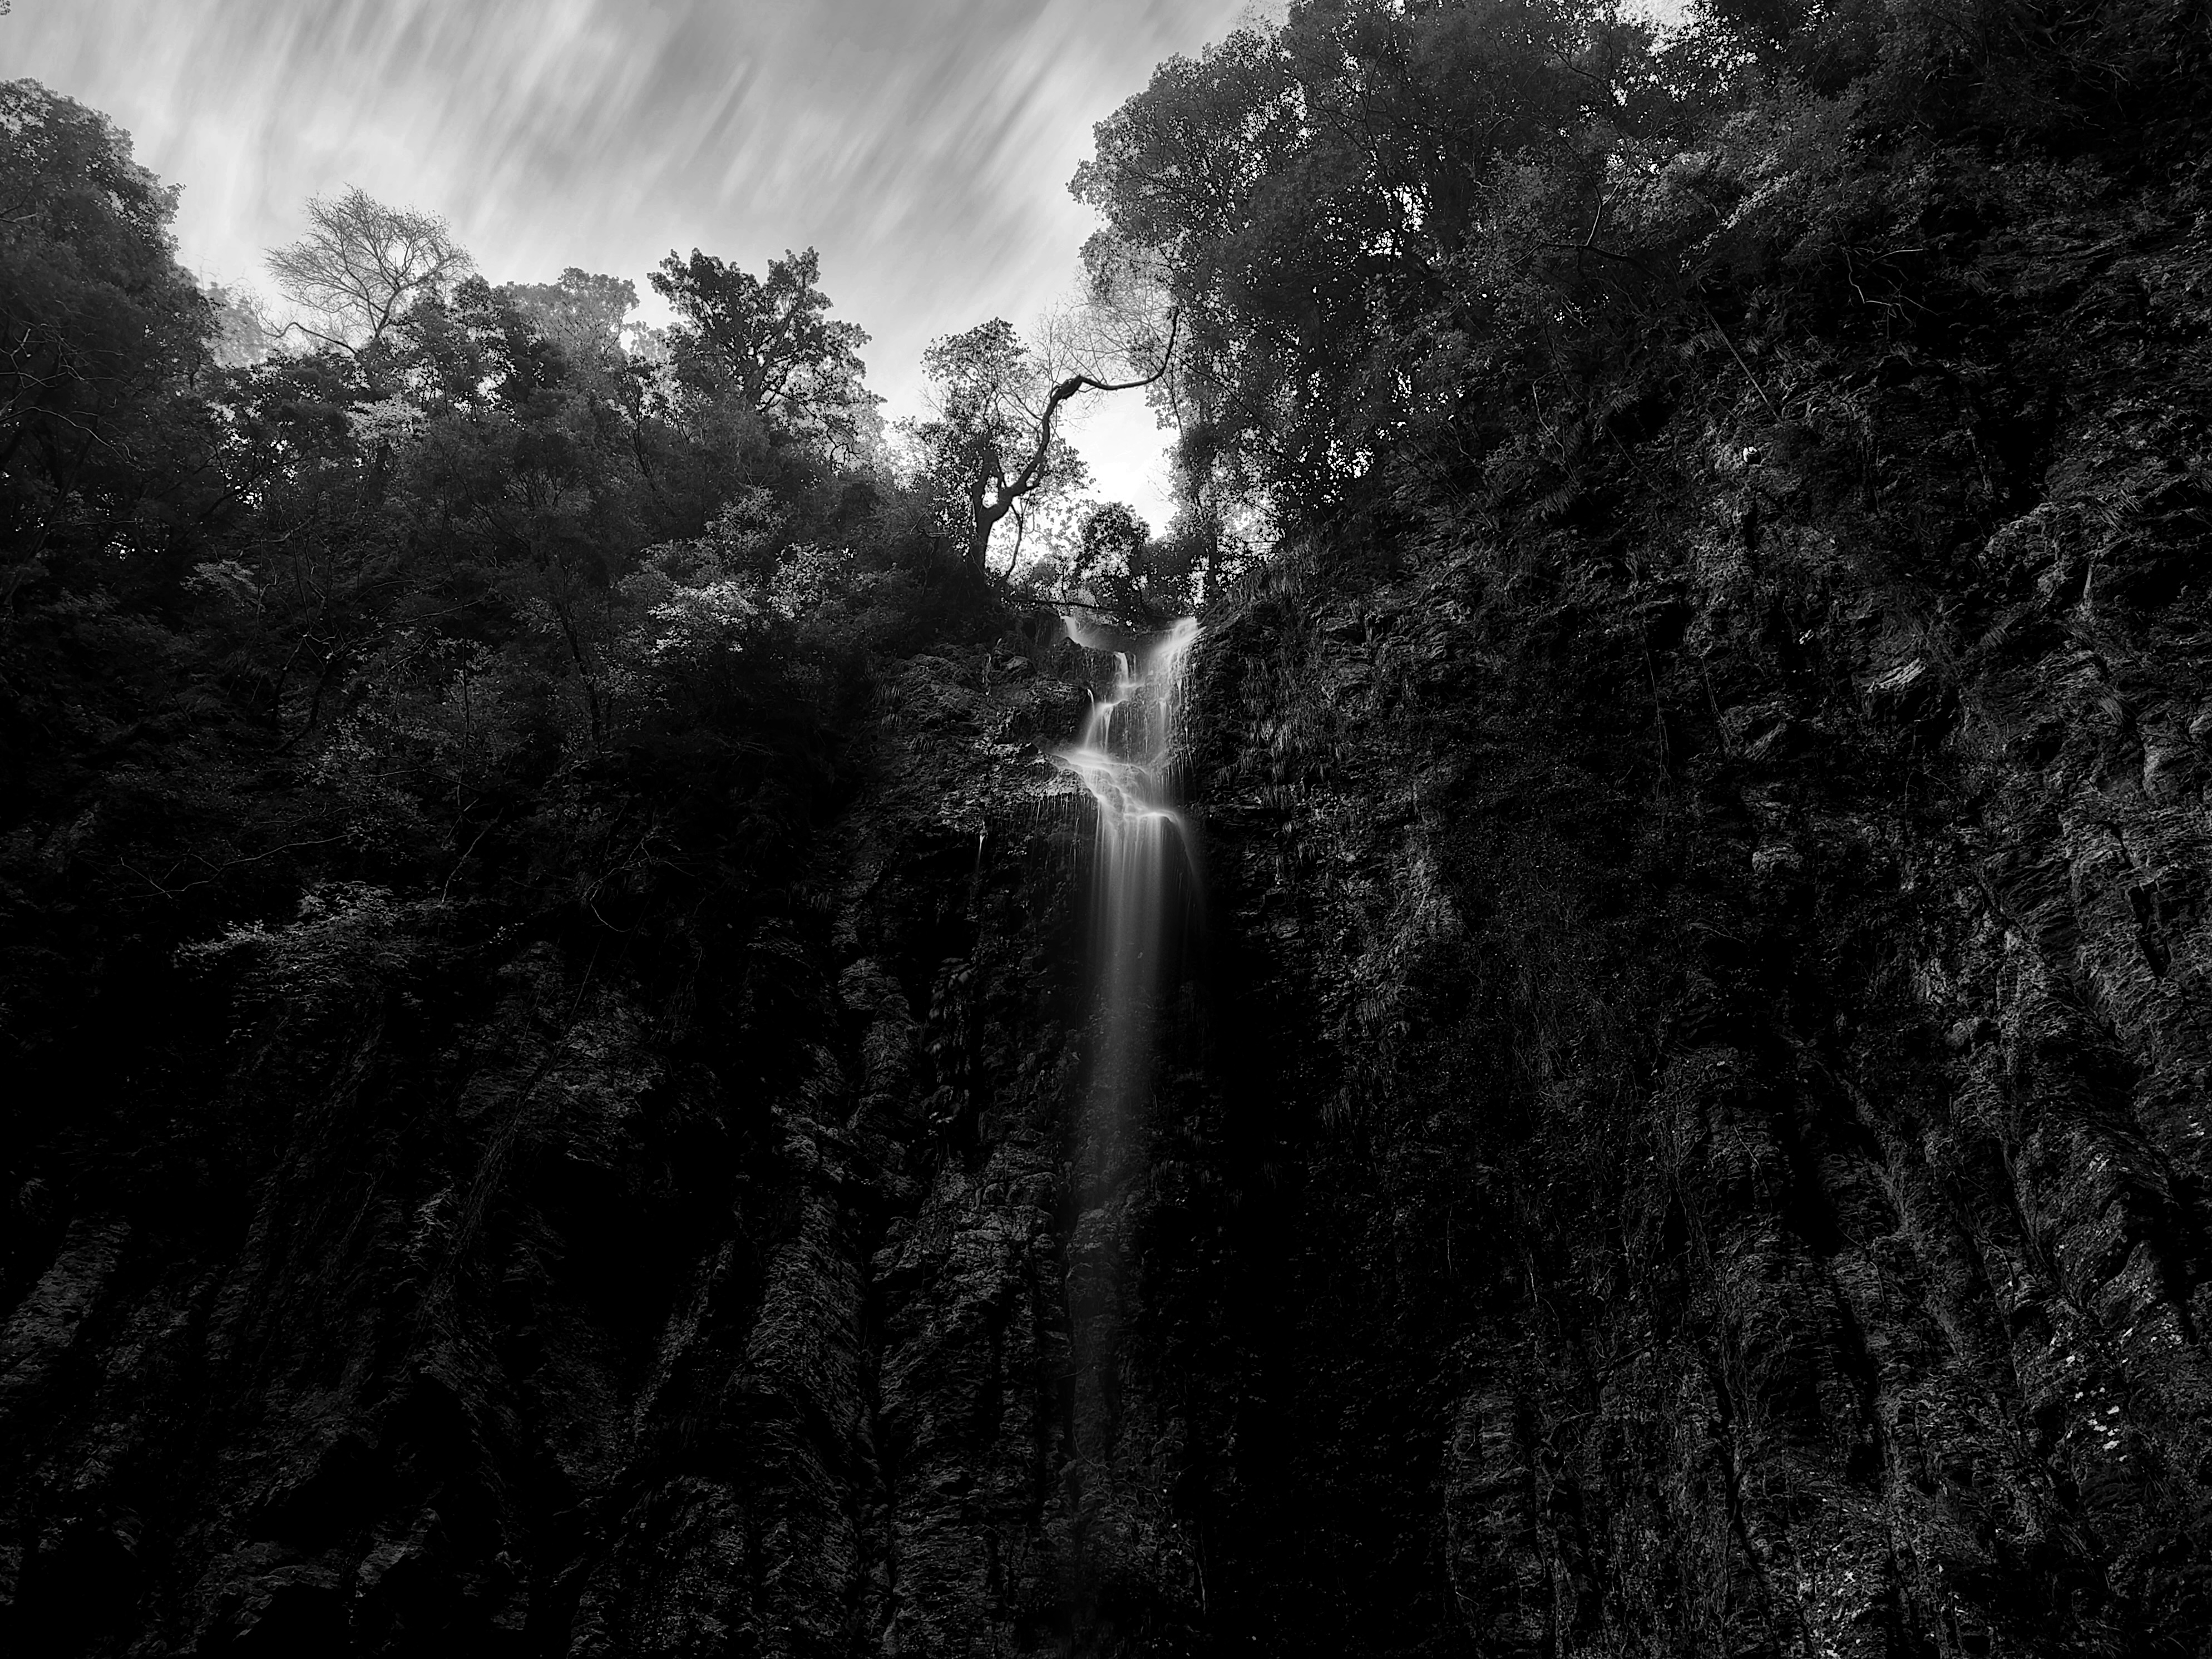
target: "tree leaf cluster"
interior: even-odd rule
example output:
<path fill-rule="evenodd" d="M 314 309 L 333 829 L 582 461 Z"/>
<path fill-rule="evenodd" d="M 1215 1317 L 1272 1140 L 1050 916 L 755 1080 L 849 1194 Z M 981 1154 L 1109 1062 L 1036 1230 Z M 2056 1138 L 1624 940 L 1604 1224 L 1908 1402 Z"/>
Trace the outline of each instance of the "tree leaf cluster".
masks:
<path fill-rule="evenodd" d="M 873 411 L 880 399 L 866 390 L 859 349 L 870 337 L 855 324 L 829 317 L 829 298 L 818 289 L 819 256 L 812 247 L 772 261 L 762 278 L 695 249 L 687 262 L 671 254 L 649 277 L 655 290 L 673 307 L 684 324 L 674 339 L 678 382 L 695 397 L 732 396 L 766 421 L 823 443 L 842 455 L 858 455 L 879 426 Z"/>

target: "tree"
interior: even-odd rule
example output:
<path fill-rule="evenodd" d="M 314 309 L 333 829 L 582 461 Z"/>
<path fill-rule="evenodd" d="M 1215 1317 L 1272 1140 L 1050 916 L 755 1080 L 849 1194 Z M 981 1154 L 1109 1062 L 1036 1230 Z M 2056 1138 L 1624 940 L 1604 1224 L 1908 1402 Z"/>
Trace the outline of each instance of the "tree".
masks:
<path fill-rule="evenodd" d="M 1097 126 L 1096 156 L 1075 173 L 1073 194 L 1103 213 L 1115 240 L 1158 257 L 1189 336 L 1179 374 L 1187 462 L 1310 510 L 1338 498 L 1414 426 L 1475 386 L 1510 382 L 1513 366 L 1468 356 L 1463 343 L 1516 337 L 1514 348 L 1552 354 L 1590 312 L 1592 293 L 1628 281 L 1632 268 L 1589 251 L 1589 240 L 1650 163 L 1636 134 L 1664 112 L 1649 97 L 1649 36 L 1595 0 L 1474 0 L 1412 5 L 1389 0 L 1297 0 L 1279 27 L 1243 30 L 1198 57 L 1164 63 L 1148 88 Z"/>
<path fill-rule="evenodd" d="M 1087 371 L 1057 376 L 1003 319 L 994 319 L 965 332 L 936 340 L 924 353 L 924 368 L 936 388 L 936 418 L 920 428 L 921 439 L 944 489 L 954 497 L 968 564 L 979 572 L 987 568 L 990 540 L 997 526 L 1040 492 L 1075 488 L 1087 477 L 1076 453 L 1056 430 L 1062 407 L 1084 391 L 1115 392 L 1149 386 L 1162 379 L 1173 356 L 1176 324 L 1160 349 L 1159 366 L 1148 374 L 1122 381 L 1107 381 Z"/>
<path fill-rule="evenodd" d="M 260 298 L 250 290 L 215 283 L 204 289 L 210 316 L 210 349 L 214 361 L 222 368 L 242 368 L 261 361 L 268 356 L 274 336 Z"/>
<path fill-rule="evenodd" d="M 504 284 L 499 294 L 525 314 L 547 338 L 556 343 L 572 362 L 583 366 L 609 364 L 620 359 L 625 320 L 638 303 L 636 289 L 628 279 L 592 273 L 570 266 L 551 284 Z"/>
<path fill-rule="evenodd" d="M 1125 503 L 1115 501 L 1096 506 L 1085 515 L 1079 529 L 1077 558 L 1070 574 L 1073 580 L 1079 583 L 1094 575 L 1132 572 L 1142 567 L 1144 551 L 1151 543 L 1151 529 L 1146 521 Z"/>
<path fill-rule="evenodd" d="M 311 198 L 307 205 L 308 233 L 302 240 L 270 253 L 266 261 L 283 295 L 316 319 L 321 326 L 292 324 L 308 337 L 359 354 L 382 343 L 389 331 L 417 300 L 442 294 L 450 283 L 473 270 L 473 259 L 453 239 L 443 218 L 417 210 L 388 206 L 353 185 L 336 198 Z"/>
<path fill-rule="evenodd" d="M 161 392 L 204 361 L 209 303 L 176 260 L 169 228 L 177 195 L 131 159 L 130 139 L 104 117 L 29 80 L 0 82 L 0 477 L 13 484 L 27 466 L 57 490 L 73 489 L 84 468 L 118 459 L 130 424 L 151 417 Z"/>
<path fill-rule="evenodd" d="M 1192 535 L 1175 532 L 1156 539 L 1146 521 L 1125 503 L 1115 501 L 1095 506 L 1085 514 L 1079 527 L 1076 556 L 1067 582 L 1070 596 L 1140 629 L 1159 627 L 1176 616 L 1189 614 L 1197 596 L 1194 577 L 1202 547 Z"/>
<path fill-rule="evenodd" d="M 697 391 L 726 391 L 787 434 L 817 439 L 834 449 L 853 444 L 878 399 L 862 384 L 866 368 L 857 351 L 871 337 L 856 325 L 829 318 L 830 301 L 818 287 L 819 257 L 812 247 L 770 262 L 764 280 L 695 248 L 688 262 L 672 252 L 648 279 L 681 319 L 677 343 L 678 369 Z"/>

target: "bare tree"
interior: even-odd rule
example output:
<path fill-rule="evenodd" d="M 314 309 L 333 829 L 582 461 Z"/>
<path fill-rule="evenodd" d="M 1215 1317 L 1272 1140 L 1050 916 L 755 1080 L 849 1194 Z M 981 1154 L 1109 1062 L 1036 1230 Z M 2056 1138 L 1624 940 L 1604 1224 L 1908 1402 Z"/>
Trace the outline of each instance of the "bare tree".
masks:
<path fill-rule="evenodd" d="M 298 322 L 289 325 L 312 338 L 357 353 L 378 343 L 416 298 L 437 292 L 473 268 L 473 262 L 438 216 L 381 204 L 356 185 L 335 198 L 311 198 L 307 205 L 308 234 L 299 241 L 270 252 L 266 261 L 283 295 L 321 322 L 321 328 Z"/>

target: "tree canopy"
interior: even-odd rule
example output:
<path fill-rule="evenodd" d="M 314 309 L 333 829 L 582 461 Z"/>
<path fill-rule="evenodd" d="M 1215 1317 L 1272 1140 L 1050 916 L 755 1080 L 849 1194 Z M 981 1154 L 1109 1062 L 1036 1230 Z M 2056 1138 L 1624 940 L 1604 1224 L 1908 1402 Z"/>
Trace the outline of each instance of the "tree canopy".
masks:
<path fill-rule="evenodd" d="M 830 301 L 818 286 L 819 256 L 811 248 L 770 261 L 764 278 L 695 249 L 687 261 L 672 252 L 649 278 L 654 289 L 675 310 L 681 323 L 677 336 L 679 371 L 696 391 L 727 392 L 775 428 L 848 447 L 856 441 L 877 400 L 864 386 L 865 366 L 857 353 L 870 337 L 859 325 L 829 316 Z"/>
<path fill-rule="evenodd" d="M 672 276 L 680 321 L 664 340 L 630 328 L 636 290 L 628 280 L 572 267 L 548 283 L 491 283 L 435 218 L 352 192 L 310 205 L 311 234 L 273 262 L 319 324 L 268 350 L 245 298 L 203 290 L 178 264 L 167 229 L 175 201 L 106 119 L 29 82 L 0 88 L 0 635 L 10 716 L 0 738 L 0 830 L 93 814 L 79 871 L 106 924 L 171 939 L 327 880 L 489 895 L 526 870 L 556 870 L 607 919 L 664 882 L 744 889 L 790 850 L 845 764 L 841 711 L 878 661 L 1003 622 L 1000 599 L 962 568 L 922 503 L 851 443 L 875 401 L 860 379 L 860 330 L 828 314 L 811 252 L 778 262 L 762 283 L 702 254 Z M 719 804 L 713 872 L 678 870 L 642 822 L 665 823 L 710 796 Z M 690 756 L 676 782 L 654 757 Z"/>
<path fill-rule="evenodd" d="M 1096 150 L 1072 182 L 1120 245 L 1153 259 L 1187 328 L 1174 393 L 1187 479 L 1311 518 L 1373 486 L 1384 466 L 1437 452 L 1488 456 L 1507 472 L 1530 471 L 1501 453 L 1528 414 L 1638 395 L 1623 387 L 1648 353 L 1703 338 L 1732 353 L 1747 297 L 1768 272 L 1825 267 L 1841 287 L 1848 245 L 1914 245 L 1911 226 L 1934 174 L 1888 173 L 1880 158 L 1908 140 L 1938 154 L 1965 147 L 2130 165 L 2171 143 L 2203 91 L 2189 66 L 2203 60 L 2202 34 L 2175 8 L 2106 1 L 2052 12 L 2024 1 L 1822 7 L 1723 0 L 1662 33 L 1600 0 L 1295 0 L 1280 26 L 1248 27 L 1194 57 L 1175 57 L 1096 131 Z"/>
<path fill-rule="evenodd" d="M 143 446 L 161 386 L 193 371 L 203 361 L 210 308 L 195 283 L 176 264 L 169 228 L 177 194 L 133 161 L 129 140 L 104 117 L 29 80 L 0 83 L 0 470 L 19 508 L 37 512 L 25 489 L 63 492 L 127 464 L 134 446 Z M 33 523 L 18 522 L 18 547 L 40 538 Z"/>

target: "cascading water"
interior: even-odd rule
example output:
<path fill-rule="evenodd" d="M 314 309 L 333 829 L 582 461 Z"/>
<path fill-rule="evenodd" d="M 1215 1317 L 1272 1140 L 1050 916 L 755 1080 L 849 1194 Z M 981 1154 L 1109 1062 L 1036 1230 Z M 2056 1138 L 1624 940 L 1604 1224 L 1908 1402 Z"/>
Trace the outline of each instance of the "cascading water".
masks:
<path fill-rule="evenodd" d="M 1093 1000 L 1089 1091 L 1079 1124 L 1066 1255 L 1073 1384 L 1070 1414 L 1073 1453 L 1064 1487 L 1076 1505 L 1071 1613 L 1079 1632 L 1095 1614 L 1091 1548 L 1114 1560 L 1133 1524 L 1162 1534 L 1175 1524 L 1164 1510 L 1151 1415 L 1121 1358 L 1128 1318 L 1129 1251 L 1140 1224 L 1160 1007 L 1172 985 L 1170 970 L 1196 889 L 1196 866 L 1176 797 L 1176 744 L 1187 666 L 1200 629 L 1193 618 L 1148 636 L 1068 619 L 1068 634 L 1079 646 L 1115 653 L 1116 671 L 1111 695 L 1095 702 L 1077 743 L 1057 757 L 1097 804 L 1088 970 Z"/>
<path fill-rule="evenodd" d="M 1115 650 L 1118 666 L 1112 696 L 1095 702 L 1078 743 L 1060 757 L 1088 790 L 1097 806 L 1097 838 L 1092 884 L 1091 976 L 1096 1000 L 1089 1134 L 1094 1151 L 1093 1179 L 1103 1178 L 1149 1097 L 1155 1029 L 1177 920 L 1195 874 L 1184 819 L 1177 806 L 1173 759 L 1185 669 L 1200 629 L 1194 618 L 1184 618 L 1160 635 L 1136 635 L 1070 620 L 1069 633 L 1079 645 Z"/>

